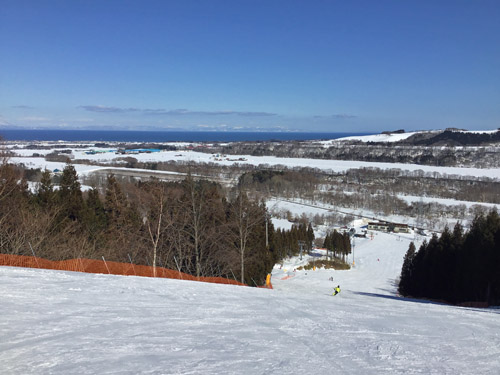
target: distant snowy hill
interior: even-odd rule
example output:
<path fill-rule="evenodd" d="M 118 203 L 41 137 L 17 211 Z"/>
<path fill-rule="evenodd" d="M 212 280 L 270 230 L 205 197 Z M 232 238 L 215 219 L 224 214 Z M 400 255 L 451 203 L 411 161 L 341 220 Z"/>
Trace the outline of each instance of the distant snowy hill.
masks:
<path fill-rule="evenodd" d="M 349 141 L 384 143 L 393 143 L 405 141 L 409 143 L 422 143 L 424 140 L 430 143 L 439 142 L 449 142 L 453 141 L 461 143 L 469 143 L 474 144 L 494 141 L 498 142 L 499 138 L 497 134 L 499 130 L 474 130 L 472 131 L 456 129 L 448 129 L 444 130 L 422 131 L 406 132 L 402 131 L 390 132 L 385 132 L 380 134 L 361 136 L 355 136 L 340 138 L 334 140 L 322 141 L 321 143 L 325 145 L 330 145 L 334 143 Z"/>
<path fill-rule="evenodd" d="M 354 250 L 355 267 L 349 271 L 318 270 L 314 271 L 297 271 L 296 267 L 315 257 L 293 258 L 274 268 L 272 280 L 275 290 L 270 290 L 173 280 L 0 267 L 0 364 L 2 374 L 329 374 L 498 374 L 500 367 L 500 309 L 479 310 L 399 298 L 396 293 L 396 284 L 404 254 L 413 235 L 395 235 L 379 233 L 372 239 L 356 239 Z M 333 297 L 331 293 L 335 285 L 341 285 L 341 294 Z"/>
<path fill-rule="evenodd" d="M 345 137 L 334 140 L 324 141 L 320 143 L 326 144 L 330 144 L 337 141 L 350 141 L 373 142 L 384 142 L 391 143 L 398 142 L 404 140 L 417 133 L 418 132 L 410 132 L 406 133 L 398 133 L 378 134 L 362 136 L 357 136 Z"/>

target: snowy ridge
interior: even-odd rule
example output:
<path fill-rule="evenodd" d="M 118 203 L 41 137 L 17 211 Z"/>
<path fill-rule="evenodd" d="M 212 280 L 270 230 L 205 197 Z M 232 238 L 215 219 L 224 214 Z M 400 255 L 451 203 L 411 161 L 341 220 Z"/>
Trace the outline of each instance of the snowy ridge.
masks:
<path fill-rule="evenodd" d="M 325 145 L 329 145 L 335 142 L 350 141 L 373 142 L 379 142 L 392 143 L 401 141 L 406 139 L 416 134 L 423 134 L 421 133 L 430 134 L 437 134 L 443 131 L 435 130 L 433 131 L 422 131 L 399 133 L 392 133 L 378 134 L 363 136 L 355 136 L 339 138 L 335 140 L 331 140 L 319 142 Z M 499 130 L 454 130 L 452 131 L 459 132 L 475 134 L 483 134 L 481 133 L 491 134 L 495 133 Z"/>
<path fill-rule="evenodd" d="M 349 271 L 318 270 L 314 271 L 293 271 L 298 265 L 314 258 L 314 254 L 303 259 L 292 258 L 275 267 L 272 273 L 273 290 L 209 284 L 177 280 L 86 274 L 46 270 L 0 267 L 0 315 L 0 360 L 3 374 L 140 374 L 272 374 L 295 373 L 320 374 L 392 374 L 413 373 L 456 374 L 497 374 L 500 367 L 499 309 L 478 310 L 399 298 L 396 292 L 396 282 L 404 254 L 413 235 L 402 236 L 379 233 L 371 239 L 356 239 L 354 250 L 355 267 Z M 341 295 L 331 296 L 333 285 L 341 285 Z"/>
<path fill-rule="evenodd" d="M 363 136 L 354 136 L 339 138 L 335 140 L 331 140 L 319 142 L 325 145 L 330 145 L 333 143 L 345 141 L 350 141 L 373 142 L 384 142 L 391 143 L 400 141 L 408 138 L 413 135 L 422 132 L 410 132 L 406 133 L 398 133 L 382 134 L 378 134 Z M 434 133 L 432 132 L 425 132 L 428 133 Z"/>

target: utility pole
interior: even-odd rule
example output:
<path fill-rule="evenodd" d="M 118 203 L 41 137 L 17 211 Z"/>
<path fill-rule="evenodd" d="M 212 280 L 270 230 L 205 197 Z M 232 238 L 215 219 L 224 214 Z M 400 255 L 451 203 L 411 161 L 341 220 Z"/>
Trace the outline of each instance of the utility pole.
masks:
<path fill-rule="evenodd" d="M 420 239 L 420 230 L 423 230 L 424 223 L 423 212 L 424 206 L 423 199 L 421 196 L 420 200 L 417 205 L 417 216 L 415 225 L 416 229 L 414 232 L 414 241 L 416 241 Z"/>
<path fill-rule="evenodd" d="M 352 264 L 354 268 L 355 265 L 354 253 L 355 243 L 355 238 L 353 235 L 352 240 L 352 248 L 353 258 L 353 262 Z"/>
<path fill-rule="evenodd" d="M 265 221 L 266 227 L 265 225 L 266 233 L 266 248 L 269 248 L 268 233 L 268 218 L 267 213 L 265 217 Z"/>

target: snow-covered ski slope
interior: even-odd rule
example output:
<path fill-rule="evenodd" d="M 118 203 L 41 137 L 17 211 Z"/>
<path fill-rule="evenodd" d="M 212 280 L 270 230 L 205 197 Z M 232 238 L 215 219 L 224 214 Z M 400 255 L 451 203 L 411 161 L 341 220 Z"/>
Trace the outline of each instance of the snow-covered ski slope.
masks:
<path fill-rule="evenodd" d="M 0 374 L 404 374 L 500 374 L 500 309 L 481 310 L 398 298 L 395 284 L 410 237 L 379 233 L 372 239 L 357 239 L 354 251 L 355 268 L 349 271 L 318 270 L 293 272 L 294 268 L 306 261 L 295 258 L 275 267 L 272 278 L 274 290 L 200 283 L 176 280 L 115 276 L 4 267 L 0 267 Z M 342 291 L 338 296 L 332 297 L 333 287 L 340 284 Z"/>

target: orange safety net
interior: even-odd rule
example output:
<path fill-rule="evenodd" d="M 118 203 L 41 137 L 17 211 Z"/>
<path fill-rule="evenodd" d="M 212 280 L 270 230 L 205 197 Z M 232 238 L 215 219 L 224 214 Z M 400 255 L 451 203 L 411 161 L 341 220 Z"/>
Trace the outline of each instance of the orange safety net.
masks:
<path fill-rule="evenodd" d="M 168 278 L 222 284 L 228 284 L 246 286 L 246 285 L 234 280 L 221 277 L 198 277 L 161 267 L 154 268 L 150 266 L 136 265 L 130 263 L 126 263 L 80 258 L 61 261 L 52 261 L 38 257 L 4 254 L 0 254 L 0 265 L 7 266 L 60 270 L 90 273 L 97 273 L 119 275 Z"/>

